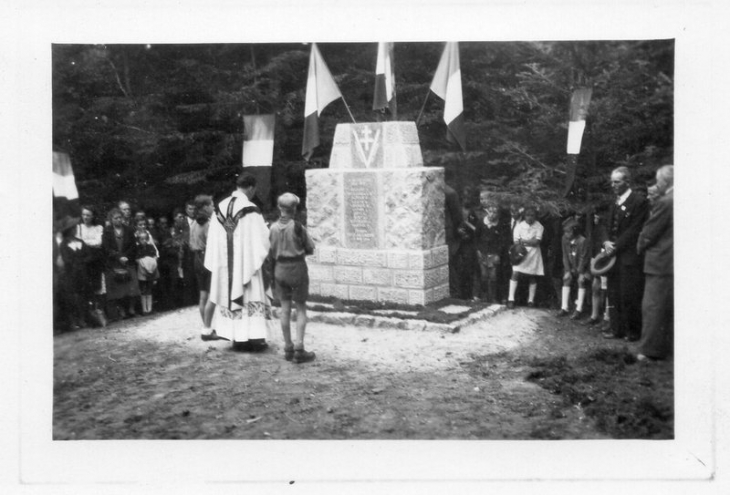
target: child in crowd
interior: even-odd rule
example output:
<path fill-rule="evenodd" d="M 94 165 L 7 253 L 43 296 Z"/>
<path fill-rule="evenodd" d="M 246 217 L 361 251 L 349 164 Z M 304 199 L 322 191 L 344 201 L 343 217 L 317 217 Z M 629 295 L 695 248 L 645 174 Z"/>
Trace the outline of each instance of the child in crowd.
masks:
<path fill-rule="evenodd" d="M 284 193 L 277 200 L 280 216 L 279 220 L 270 226 L 270 259 L 274 264 L 275 293 L 281 304 L 281 326 L 285 343 L 284 354 L 285 360 L 297 363 L 305 363 L 315 360 L 315 353 L 304 349 L 304 339 L 307 320 L 306 303 L 309 293 L 309 279 L 305 255 L 313 253 L 314 245 L 305 228 L 294 218 L 300 198 L 291 193 Z M 291 318 L 292 300 L 297 309 L 296 328 L 296 338 L 292 341 L 291 332 Z"/>
<path fill-rule="evenodd" d="M 147 228 L 148 224 L 147 225 L 146 217 L 142 216 L 135 219 L 135 230 L 134 234 L 138 245 L 140 244 L 140 238 L 142 235 L 146 235 L 148 240 L 147 243 L 152 246 L 156 253 L 156 256 L 159 257 L 159 252 L 156 245 L 155 241 L 151 233 Z"/>
<path fill-rule="evenodd" d="M 488 302 L 498 302 L 503 298 L 502 282 L 502 263 L 506 260 L 510 242 L 510 233 L 509 226 L 500 220 L 498 203 L 493 199 L 488 191 L 481 191 L 480 196 L 481 209 L 477 212 L 476 233 L 477 256 L 480 270 L 480 291 L 484 299 Z"/>
<path fill-rule="evenodd" d="M 569 302 L 572 283 L 577 282 L 578 289 L 575 310 L 571 316 L 572 320 L 580 319 L 583 314 L 583 307 L 585 299 L 587 282 L 590 278 L 589 261 L 589 244 L 584 237 L 578 231 L 578 223 L 575 218 L 570 217 L 563 222 L 562 252 L 563 264 L 563 280 L 561 308 L 557 316 L 563 317 L 569 314 Z"/>
<path fill-rule="evenodd" d="M 543 262 L 540 247 L 544 228 L 537 220 L 537 211 L 535 207 L 529 206 L 524 208 L 524 219 L 515 226 L 513 232 L 513 242 L 521 244 L 526 247 L 527 254 L 518 265 L 513 266 L 513 271 L 509 286 L 507 309 L 513 309 L 515 305 L 515 295 L 519 280 L 526 277 L 529 282 L 528 307 L 534 307 L 537 284 L 536 276 L 544 276 Z"/>
<path fill-rule="evenodd" d="M 152 289 L 154 285 L 159 277 L 159 273 L 157 265 L 158 253 L 157 249 L 151 242 L 151 238 L 147 232 L 140 232 L 137 236 L 138 243 L 137 252 L 138 277 L 140 292 L 142 312 L 145 316 L 152 312 Z"/>
<path fill-rule="evenodd" d="M 590 317 L 585 323 L 591 326 L 599 324 L 603 319 L 608 325 L 607 290 L 607 275 L 592 275 L 591 298 L 592 304 Z M 608 211 L 604 208 L 593 213 L 593 224 L 590 238 L 591 254 L 595 257 L 602 251 L 602 239 L 606 238 L 606 234 L 605 217 Z M 599 317 L 602 310 L 604 314 L 603 318 Z"/>

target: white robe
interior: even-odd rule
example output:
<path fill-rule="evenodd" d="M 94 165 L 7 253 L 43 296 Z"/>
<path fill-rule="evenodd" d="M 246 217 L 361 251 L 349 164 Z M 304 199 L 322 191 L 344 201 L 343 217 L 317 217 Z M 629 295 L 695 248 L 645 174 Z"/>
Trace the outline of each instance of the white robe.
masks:
<path fill-rule="evenodd" d="M 253 212 L 241 218 L 233 232 L 233 259 L 231 293 L 229 298 L 229 274 L 227 236 L 226 231 L 216 216 L 212 216 L 208 233 L 204 265 L 211 273 L 210 301 L 216 304 L 213 325 L 218 336 L 237 342 L 242 342 L 252 339 L 262 339 L 271 338 L 273 327 L 270 290 L 265 289 L 261 268 L 269 250 L 269 232 L 261 214 Z M 237 191 L 219 203 L 219 209 L 225 216 L 232 197 L 236 197 L 232 214 L 234 215 L 245 207 L 254 206 L 243 193 Z"/>

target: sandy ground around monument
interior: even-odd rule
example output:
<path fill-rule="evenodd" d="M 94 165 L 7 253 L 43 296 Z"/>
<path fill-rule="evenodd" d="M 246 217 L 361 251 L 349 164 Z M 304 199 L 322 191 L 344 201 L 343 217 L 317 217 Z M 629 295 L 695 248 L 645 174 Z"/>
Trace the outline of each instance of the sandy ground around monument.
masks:
<path fill-rule="evenodd" d="M 53 439 L 469 439 L 606 438 L 581 408 L 566 403 L 563 397 L 526 379 L 533 370 L 530 359 L 579 353 L 598 348 L 619 348 L 626 343 L 604 341 L 583 326 L 555 318 L 545 310 L 521 308 L 499 314 L 454 333 L 367 328 L 309 323 L 306 344 L 318 354 L 315 362 L 298 365 L 284 361 L 278 320 L 271 334 L 269 350 L 258 353 L 233 352 L 228 341 L 202 342 L 199 337 L 199 316 L 195 307 L 120 322 L 103 329 L 90 329 L 54 336 L 54 392 Z"/>

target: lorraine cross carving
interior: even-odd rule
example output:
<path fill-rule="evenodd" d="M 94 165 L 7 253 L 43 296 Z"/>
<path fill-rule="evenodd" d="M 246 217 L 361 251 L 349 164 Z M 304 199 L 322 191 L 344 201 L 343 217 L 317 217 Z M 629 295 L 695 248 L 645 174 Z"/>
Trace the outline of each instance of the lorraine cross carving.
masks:
<path fill-rule="evenodd" d="M 373 160 L 379 147 L 381 129 L 377 129 L 374 136 L 370 127 L 364 124 L 359 135 L 355 129 L 353 129 L 353 136 L 355 139 L 357 152 L 359 156 L 364 163 L 366 168 L 370 168 Z"/>

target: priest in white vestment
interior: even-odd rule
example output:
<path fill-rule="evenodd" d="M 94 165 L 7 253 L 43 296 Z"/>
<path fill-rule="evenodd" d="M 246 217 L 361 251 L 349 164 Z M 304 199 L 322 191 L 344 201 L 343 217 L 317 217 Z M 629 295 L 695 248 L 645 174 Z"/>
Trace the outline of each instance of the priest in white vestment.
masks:
<path fill-rule="evenodd" d="M 236 181 L 237 190 L 217 205 L 216 213 L 211 220 L 207 241 L 204 265 L 212 273 L 209 301 L 216 305 L 212 321 L 205 321 L 201 339 L 208 340 L 223 338 L 232 341 L 234 346 L 269 338 L 273 330 L 270 289 L 265 286 L 262 269 L 269 250 L 269 232 L 260 210 L 249 200 L 254 196 L 256 183 L 255 178 L 249 174 L 242 174 Z"/>

